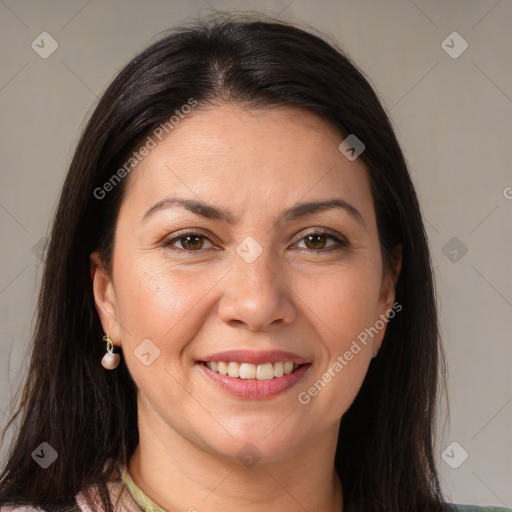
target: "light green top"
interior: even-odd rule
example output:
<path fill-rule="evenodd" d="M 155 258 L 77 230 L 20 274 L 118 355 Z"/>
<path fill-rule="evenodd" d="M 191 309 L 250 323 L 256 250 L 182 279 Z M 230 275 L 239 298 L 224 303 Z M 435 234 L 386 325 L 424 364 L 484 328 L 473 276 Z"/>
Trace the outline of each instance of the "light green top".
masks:
<path fill-rule="evenodd" d="M 492 507 L 484 507 L 472 505 L 455 505 L 453 511 L 456 512 L 512 512 L 512 510 L 508 508 L 496 507 L 492 506 Z"/>
<path fill-rule="evenodd" d="M 140 488 L 133 481 L 125 468 L 122 469 L 122 477 L 124 484 L 139 507 L 145 512 L 166 512 L 166 511 L 153 502 L 150 498 L 146 496 Z M 471 505 L 453 505 L 453 512 L 512 512 L 512 509 L 497 507 L 483 507 Z"/>
<path fill-rule="evenodd" d="M 124 484 L 135 501 L 140 508 L 145 512 L 166 512 L 166 511 L 153 502 L 150 498 L 146 496 L 140 488 L 134 482 L 125 468 L 123 468 L 121 475 Z"/>
<path fill-rule="evenodd" d="M 453 511 L 456 512 L 512 512 L 512 510 L 508 508 L 496 507 L 492 506 L 492 507 L 484 507 L 472 505 L 455 505 Z"/>

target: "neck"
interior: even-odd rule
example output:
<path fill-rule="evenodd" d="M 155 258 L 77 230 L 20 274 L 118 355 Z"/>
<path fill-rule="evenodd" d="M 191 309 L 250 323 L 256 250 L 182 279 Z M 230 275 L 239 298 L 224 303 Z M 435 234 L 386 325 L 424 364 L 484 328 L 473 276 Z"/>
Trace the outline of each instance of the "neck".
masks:
<path fill-rule="evenodd" d="M 343 512 L 343 497 L 341 481 L 334 469 L 334 457 L 339 423 L 333 426 L 332 431 L 321 433 L 318 438 L 303 442 L 285 457 L 270 461 L 259 460 L 255 465 L 244 465 L 238 460 L 223 457 L 204 449 L 163 423 L 161 418 L 139 414 L 139 443 L 129 462 L 128 471 L 135 484 L 154 502 L 168 512 L 181 511 L 199 512 L 203 510 L 218 512 L 229 510 L 243 510 L 247 512 L 261 512 L 271 510 L 279 510 L 283 512 L 296 512 L 306 510 L 321 510 L 327 512 Z"/>

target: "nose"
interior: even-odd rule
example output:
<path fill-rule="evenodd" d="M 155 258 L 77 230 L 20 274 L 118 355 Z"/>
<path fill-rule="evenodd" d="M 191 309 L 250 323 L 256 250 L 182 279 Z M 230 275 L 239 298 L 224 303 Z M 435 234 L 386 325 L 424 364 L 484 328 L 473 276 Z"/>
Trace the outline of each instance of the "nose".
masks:
<path fill-rule="evenodd" d="M 258 331 L 270 329 L 278 325 L 284 326 L 293 322 L 297 314 L 293 296 L 292 286 L 273 256 L 270 250 L 265 249 L 256 260 L 249 262 L 235 254 L 233 267 L 224 282 L 224 292 L 219 302 L 218 313 L 221 320 L 232 327 L 242 327 L 252 331 Z"/>

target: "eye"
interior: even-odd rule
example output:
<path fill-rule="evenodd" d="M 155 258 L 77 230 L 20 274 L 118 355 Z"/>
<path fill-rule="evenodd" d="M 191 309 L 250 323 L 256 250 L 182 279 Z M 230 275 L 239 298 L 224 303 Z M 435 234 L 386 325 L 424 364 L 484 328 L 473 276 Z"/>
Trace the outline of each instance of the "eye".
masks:
<path fill-rule="evenodd" d="M 301 249 L 308 249 L 312 251 L 323 252 L 340 249 L 344 247 L 348 247 L 348 243 L 327 231 L 323 230 L 318 230 L 309 233 L 302 237 L 296 245 Z M 190 252 L 197 252 L 201 250 L 210 248 L 214 246 L 207 236 L 200 232 L 185 232 L 164 242 L 163 246 L 183 251 Z M 300 246 L 301 242 L 306 245 Z M 331 242 L 329 245 L 329 239 Z"/>
<path fill-rule="evenodd" d="M 192 252 L 207 248 L 204 243 L 209 243 L 213 248 L 213 245 L 209 239 L 204 234 L 196 232 L 186 232 L 188 233 L 183 233 L 170 239 L 163 244 L 167 247 L 172 246 L 185 251 Z"/>
<path fill-rule="evenodd" d="M 340 239 L 329 232 L 323 230 L 309 233 L 300 240 L 299 244 L 304 242 L 306 250 L 307 249 L 319 251 L 332 250 L 340 249 L 349 245 L 346 242 Z M 335 241 L 328 246 L 328 240 Z"/>

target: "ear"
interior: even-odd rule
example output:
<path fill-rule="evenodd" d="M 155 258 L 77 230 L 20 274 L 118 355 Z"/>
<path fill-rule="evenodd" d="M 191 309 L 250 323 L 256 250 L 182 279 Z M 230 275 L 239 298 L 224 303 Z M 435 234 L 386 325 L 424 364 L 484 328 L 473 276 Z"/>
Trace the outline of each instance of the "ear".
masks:
<path fill-rule="evenodd" d="M 393 287 L 395 287 L 399 277 L 402 266 L 403 247 L 402 244 L 397 244 L 394 248 L 391 253 L 391 267 L 390 271 L 393 282 Z"/>
<path fill-rule="evenodd" d="M 115 294 L 112 279 L 103 264 L 99 253 L 96 251 L 90 254 L 90 272 L 92 283 L 95 306 L 101 322 L 105 334 L 109 334 L 115 346 L 121 346 L 120 340 L 121 338 L 121 330 L 118 321 L 118 317 Z"/>
<path fill-rule="evenodd" d="M 393 310 L 397 312 L 401 310 L 401 306 L 394 309 L 396 285 L 399 277 L 402 265 L 403 246 L 399 243 L 392 251 L 390 257 L 390 264 L 388 268 L 384 268 L 378 307 L 379 316 L 375 321 L 384 319 L 387 326 L 387 321 L 389 317 L 389 312 Z M 373 349 L 374 355 L 379 351 L 386 331 L 386 327 L 378 331 L 373 341 L 374 348 Z"/>

